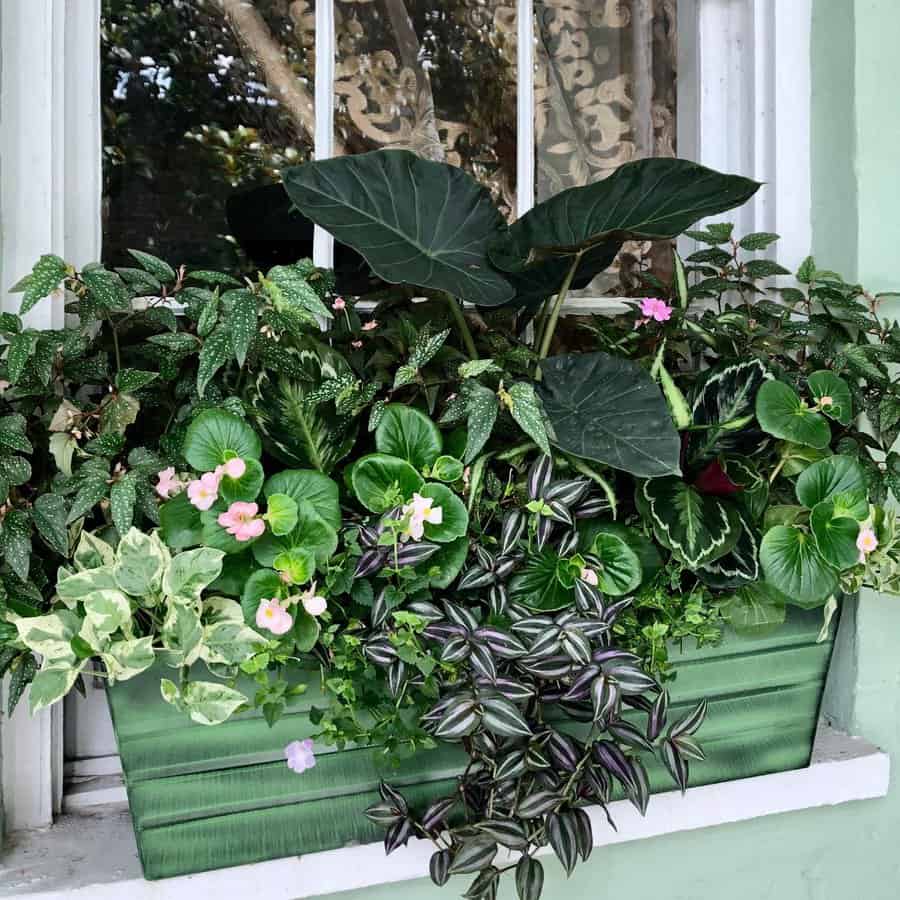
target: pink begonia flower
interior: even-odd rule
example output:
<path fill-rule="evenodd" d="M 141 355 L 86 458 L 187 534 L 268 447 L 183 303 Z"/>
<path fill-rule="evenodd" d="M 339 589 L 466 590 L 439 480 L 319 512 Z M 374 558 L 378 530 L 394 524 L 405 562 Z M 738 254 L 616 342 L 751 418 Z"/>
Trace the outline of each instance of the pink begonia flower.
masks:
<path fill-rule="evenodd" d="M 599 582 L 598 574 L 595 570 L 587 567 L 581 568 L 580 576 L 581 580 L 590 585 L 596 587 Z"/>
<path fill-rule="evenodd" d="M 336 297 L 332 304 L 332 308 L 336 311 L 341 311 L 345 309 L 346 305 L 345 300 L 341 297 Z"/>
<path fill-rule="evenodd" d="M 276 635 L 283 635 L 292 628 L 293 618 L 281 604 L 278 599 L 261 599 L 255 618 L 256 623 L 259 628 L 266 629 Z"/>
<path fill-rule="evenodd" d="M 188 497 L 192 505 L 202 511 L 208 510 L 215 502 L 218 496 L 220 476 L 213 472 L 208 472 L 189 484 L 187 490 Z"/>
<path fill-rule="evenodd" d="M 158 495 L 164 499 L 169 499 L 173 493 L 177 493 L 181 490 L 182 486 L 180 479 L 176 475 L 174 467 L 168 467 L 158 473 L 158 482 L 155 488 Z"/>
<path fill-rule="evenodd" d="M 243 459 L 237 457 L 229 460 L 224 464 L 217 467 L 215 471 L 219 477 L 225 476 L 236 480 L 242 478 L 246 471 L 246 464 Z"/>
<path fill-rule="evenodd" d="M 867 555 L 877 549 L 878 545 L 877 537 L 874 531 L 870 525 L 863 525 L 857 537 L 856 546 L 860 552 L 859 563 L 865 563 Z"/>
<path fill-rule="evenodd" d="M 671 307 L 662 300 L 655 298 L 644 298 L 640 304 L 640 308 L 642 315 L 646 317 L 646 320 L 654 320 L 658 322 L 665 322 L 669 320 L 673 311 Z"/>
<path fill-rule="evenodd" d="M 353 341 L 352 340 L 351 345 L 354 349 L 358 349 L 362 348 L 364 342 L 360 341 Z"/>
<path fill-rule="evenodd" d="M 218 523 L 239 541 L 248 541 L 262 535 L 265 530 L 265 522 L 257 516 L 259 506 L 255 503 L 237 501 L 232 503 L 227 511 L 220 514 L 217 519 Z"/>
<path fill-rule="evenodd" d="M 304 609 L 310 615 L 315 617 L 324 613 L 327 608 L 327 601 L 325 597 L 316 593 L 316 584 L 314 581 L 310 588 L 301 595 L 300 599 Z"/>
<path fill-rule="evenodd" d="M 442 508 L 432 506 L 434 500 L 429 497 L 424 497 L 418 493 L 414 493 L 412 501 L 404 506 L 402 511 L 404 516 L 408 517 L 408 522 L 405 533 L 415 541 L 420 541 L 424 535 L 424 523 L 442 524 Z"/>
<path fill-rule="evenodd" d="M 370 320 L 363 325 L 362 328 L 363 331 L 371 331 L 376 329 L 380 324 L 375 320 Z"/>
<path fill-rule="evenodd" d="M 306 770 L 315 767 L 316 761 L 313 751 L 313 741 L 310 739 L 292 741 L 285 748 L 285 755 L 288 767 L 297 774 L 300 774 Z"/>

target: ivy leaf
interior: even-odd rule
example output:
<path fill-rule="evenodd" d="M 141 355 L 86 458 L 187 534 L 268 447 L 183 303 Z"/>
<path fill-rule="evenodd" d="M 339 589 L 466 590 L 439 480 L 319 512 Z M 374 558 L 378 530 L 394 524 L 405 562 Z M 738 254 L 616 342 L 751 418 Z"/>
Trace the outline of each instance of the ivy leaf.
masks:
<path fill-rule="evenodd" d="M 47 296 L 58 287 L 68 273 L 68 268 L 65 262 L 60 257 L 50 254 L 46 254 L 36 263 L 31 274 L 27 279 L 24 296 L 20 308 L 20 315 L 24 315 L 30 310 L 42 299 Z"/>
<path fill-rule="evenodd" d="M 492 390 L 478 383 L 472 383 L 468 390 L 467 409 L 468 413 L 467 422 L 468 437 L 464 457 L 464 462 L 469 463 L 479 454 L 491 435 L 499 411 L 498 398 Z"/>
<path fill-rule="evenodd" d="M 197 377 L 197 386 L 198 394 L 202 398 L 209 382 L 220 368 L 226 363 L 231 356 L 233 351 L 231 336 L 227 327 L 219 325 L 206 340 L 200 352 Z"/>
<path fill-rule="evenodd" d="M 38 532 L 50 548 L 63 556 L 68 556 L 69 550 L 69 540 L 66 525 L 66 509 L 64 499 L 57 494 L 45 493 L 36 498 L 32 512 L 33 520 Z"/>
<path fill-rule="evenodd" d="M 18 381 L 36 350 L 39 336 L 37 332 L 29 330 L 16 335 L 11 339 L 7 356 L 8 375 L 10 383 L 14 384 Z"/>
<path fill-rule="evenodd" d="M 510 407 L 510 412 L 513 418 L 526 434 L 536 443 L 543 454 L 550 455 L 551 451 L 548 436 L 542 414 L 542 407 L 532 385 L 526 382 L 518 382 L 509 389 Z"/>
<path fill-rule="evenodd" d="M 129 472 L 113 484 L 110 490 L 110 510 L 113 522 L 120 536 L 124 536 L 132 526 L 136 499 L 136 489 L 134 473 Z"/>
<path fill-rule="evenodd" d="M 246 359 L 247 352 L 257 330 L 257 298 L 250 290 L 242 290 L 231 292 L 233 302 L 228 318 L 232 346 L 238 365 L 242 367 Z M 201 352 L 201 362 L 204 357 Z"/>
<path fill-rule="evenodd" d="M 9 511 L 3 520 L 0 529 L 0 548 L 7 562 L 16 574 L 25 582 L 28 578 L 31 549 L 31 519 L 28 513 L 22 510 L 14 509 Z"/>
<path fill-rule="evenodd" d="M 151 254 L 141 251 L 129 248 L 128 252 L 143 268 L 161 282 L 165 283 L 175 281 L 176 274 L 173 268 L 166 262 Z"/>

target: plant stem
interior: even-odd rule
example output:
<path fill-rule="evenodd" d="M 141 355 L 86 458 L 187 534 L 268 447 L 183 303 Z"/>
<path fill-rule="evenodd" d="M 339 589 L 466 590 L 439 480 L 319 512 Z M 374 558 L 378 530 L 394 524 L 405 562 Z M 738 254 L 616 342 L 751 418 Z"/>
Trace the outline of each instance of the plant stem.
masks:
<path fill-rule="evenodd" d="M 445 294 L 445 298 L 455 322 L 461 338 L 471 359 L 478 359 L 478 353 L 472 335 L 465 318 L 461 304 L 450 294 Z"/>
<path fill-rule="evenodd" d="M 540 360 L 547 357 L 557 325 L 561 309 L 569 290 L 581 260 L 582 254 L 580 250 L 575 256 L 573 262 L 557 295 L 544 329 L 538 354 Z"/>

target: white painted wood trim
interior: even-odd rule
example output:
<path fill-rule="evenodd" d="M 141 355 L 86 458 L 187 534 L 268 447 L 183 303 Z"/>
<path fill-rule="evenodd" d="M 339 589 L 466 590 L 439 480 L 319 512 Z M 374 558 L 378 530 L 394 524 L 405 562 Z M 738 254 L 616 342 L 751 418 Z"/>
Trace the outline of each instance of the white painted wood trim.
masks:
<path fill-rule="evenodd" d="M 336 45 L 334 7 L 332 0 L 318 0 L 315 5 L 315 72 L 314 95 L 315 117 L 314 154 L 316 160 L 328 159 L 334 155 L 334 78 Z M 333 236 L 317 224 L 314 228 L 313 259 L 316 266 L 329 269 L 333 266 L 334 250 Z"/>
<path fill-rule="evenodd" d="M 99 81 L 99 0 L 79 0 L 77 6 L 52 0 L 21 0 L 3 4 L 0 22 L 0 285 L 3 309 L 17 312 L 20 296 L 7 294 L 7 288 L 28 272 L 39 255 L 52 251 L 78 266 L 100 257 L 102 171 Z M 2 776 L 8 829 L 48 825 L 60 804 L 62 789 L 62 710 L 45 711 L 30 719 L 25 696 L 13 718 L 4 721 L 2 731 Z M 27 325 L 40 328 L 61 327 L 64 316 L 61 302 L 47 298 L 26 316 Z"/>
<path fill-rule="evenodd" d="M 521 217 L 533 207 L 535 200 L 535 105 L 534 82 L 534 0 L 517 0 L 517 191 L 516 195 L 517 217 Z"/>
<path fill-rule="evenodd" d="M 428 841 L 412 840 L 408 846 L 386 858 L 381 842 L 151 882 L 141 876 L 126 812 L 112 809 L 108 816 L 74 816 L 61 821 L 55 844 L 53 831 L 13 838 L 12 848 L 0 863 L 0 898 L 26 896 L 33 900 L 185 900 L 197 897 L 230 897 L 263 896 L 270 900 L 294 900 L 427 877 L 429 859 L 434 848 Z M 799 810 L 832 806 L 851 801 L 881 797 L 887 793 L 890 773 L 889 756 L 863 741 L 826 728 L 821 728 L 813 763 L 804 769 L 690 789 L 682 796 L 676 791 L 653 795 L 645 818 L 627 801 L 613 802 L 608 809 L 619 831 L 610 829 L 600 808 L 589 808 L 596 846 L 605 846 Z"/>

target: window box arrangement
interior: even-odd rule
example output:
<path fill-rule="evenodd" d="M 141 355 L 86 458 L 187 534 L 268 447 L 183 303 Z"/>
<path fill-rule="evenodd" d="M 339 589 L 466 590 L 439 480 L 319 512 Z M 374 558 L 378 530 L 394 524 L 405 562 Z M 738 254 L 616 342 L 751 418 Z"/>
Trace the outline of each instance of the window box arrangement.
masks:
<path fill-rule="evenodd" d="M 180 268 L 136 250 L 134 268 L 73 267 L 46 255 L 20 285 L 23 313 L 52 293 L 78 321 L 61 332 L 34 332 L 18 316 L 3 314 L 2 488 L 0 670 L 11 672 L 13 706 L 29 684 L 32 710 L 60 701 L 91 670 L 105 677 L 145 873 L 158 877 L 334 847 L 382 834 L 389 853 L 416 837 L 433 840 L 432 879 L 467 875 L 469 898 L 493 897 L 507 868 L 522 900 L 540 897 L 544 869 L 533 853 L 549 843 L 569 873 L 594 843 L 585 809 L 623 795 L 643 812 L 653 792 L 807 765 L 839 599 L 864 585 L 897 589 L 900 533 L 883 500 L 896 483 L 900 399 L 886 367 L 900 352 L 900 331 L 879 315 L 879 299 L 806 261 L 788 289 L 764 286 L 783 270 L 770 260 L 745 258 L 777 240 L 768 233 L 736 238 L 724 223 L 688 233 L 705 247 L 683 261 L 674 254 L 671 284 L 639 271 L 644 294 L 625 315 L 561 323 L 564 298 L 613 263 L 625 241 L 666 240 L 747 200 L 759 185 L 675 159 L 629 163 L 603 182 L 562 193 L 507 227 L 484 190 L 458 169 L 395 150 L 306 164 L 284 175 L 296 209 L 359 253 L 388 288 L 369 317 L 335 291 L 332 276 L 303 261 L 248 279 Z"/>

